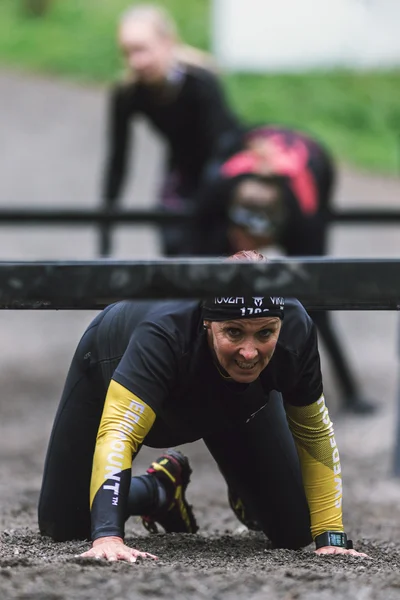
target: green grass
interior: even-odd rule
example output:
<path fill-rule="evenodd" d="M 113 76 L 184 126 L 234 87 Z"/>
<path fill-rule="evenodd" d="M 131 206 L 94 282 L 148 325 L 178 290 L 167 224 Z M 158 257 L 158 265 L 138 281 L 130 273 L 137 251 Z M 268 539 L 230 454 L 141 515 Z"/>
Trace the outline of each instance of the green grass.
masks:
<path fill-rule="evenodd" d="M 24 0 L 0 0 L 0 60 L 3 64 L 67 76 L 88 81 L 108 81 L 114 79 L 123 67 L 116 46 L 116 27 L 120 13 L 133 3 L 128 0 L 53 0 L 48 14 L 42 18 L 26 18 L 21 9 Z M 208 0 L 164 0 L 161 4 L 167 8 L 175 17 L 183 37 L 199 47 L 207 47 L 209 41 L 207 36 Z"/>
<path fill-rule="evenodd" d="M 309 73 L 298 75 L 266 75 L 228 74 L 224 77 L 231 102 L 242 117 L 251 122 L 274 121 L 307 130 L 318 137 L 330 147 L 338 158 L 365 169 L 388 173 L 400 172 L 400 70 L 389 72 L 354 73 L 349 72 Z M 54 0 L 51 9 L 44 18 L 28 18 L 21 13 L 21 0 L 0 0 L 0 63 L 6 66 L 58 75 L 79 81 L 108 83 L 118 77 L 123 68 L 115 42 L 116 24 L 121 11 L 132 3 L 128 0 Z M 209 0 L 165 0 L 161 2 L 176 18 L 183 39 L 197 47 L 208 48 L 210 27 Z"/>

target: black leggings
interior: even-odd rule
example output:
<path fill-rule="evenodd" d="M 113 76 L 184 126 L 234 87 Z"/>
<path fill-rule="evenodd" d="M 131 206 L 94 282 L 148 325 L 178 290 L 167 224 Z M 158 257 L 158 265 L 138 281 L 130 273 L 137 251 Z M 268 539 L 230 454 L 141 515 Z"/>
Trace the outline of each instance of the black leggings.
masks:
<path fill-rule="evenodd" d="M 342 402 L 345 407 L 351 407 L 354 402 L 361 396 L 358 384 L 349 365 L 348 359 L 336 333 L 332 325 L 331 314 L 326 311 L 310 311 L 309 314 L 317 327 L 320 336 L 325 344 L 328 353 L 339 385 L 343 394 L 343 398 Z"/>
<path fill-rule="evenodd" d="M 249 513 L 255 518 L 273 544 L 278 547 L 297 548 L 311 543 L 309 513 L 300 474 L 299 463 L 292 436 L 289 430 L 279 393 L 272 393 L 269 404 L 249 422 L 233 429 L 217 433 L 207 437 L 205 442 L 227 482 L 228 488 L 239 495 Z M 96 361 L 96 325 L 94 324 L 84 335 L 73 358 L 53 427 L 47 454 L 39 503 L 39 524 L 40 532 L 58 541 L 77 539 L 90 539 L 90 516 L 89 499 L 92 464 L 96 438 L 105 400 L 104 376 L 110 379 L 119 359 L 112 357 L 108 360 Z M 180 443 L 172 440 L 171 446 Z M 157 446 L 152 439 L 151 446 Z"/>
<path fill-rule="evenodd" d="M 308 545 L 311 541 L 309 510 L 302 481 L 298 457 L 293 438 L 289 430 L 280 393 L 273 392 L 266 407 L 262 410 L 249 422 L 231 430 L 209 436 L 204 440 L 227 483 L 228 488 L 233 495 L 240 498 L 244 505 L 246 515 L 257 522 L 275 547 L 298 548 Z"/>
<path fill-rule="evenodd" d="M 97 327 L 95 325 L 86 331 L 77 348 L 70 367 L 52 430 L 46 457 L 38 510 L 40 532 L 51 537 L 57 541 L 76 539 L 90 539 L 91 534 L 89 505 L 91 472 L 96 438 L 105 400 L 104 386 L 101 386 L 102 376 L 99 363 L 92 364 L 95 347 L 95 335 Z"/>

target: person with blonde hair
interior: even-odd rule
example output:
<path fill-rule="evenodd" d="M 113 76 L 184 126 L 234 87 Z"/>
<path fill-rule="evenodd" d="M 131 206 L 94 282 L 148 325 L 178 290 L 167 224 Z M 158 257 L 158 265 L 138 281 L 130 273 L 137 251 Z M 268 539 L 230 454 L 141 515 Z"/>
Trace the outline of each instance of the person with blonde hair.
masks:
<path fill-rule="evenodd" d="M 139 114 L 144 115 L 167 142 L 168 152 L 168 174 L 162 190 L 160 204 L 167 211 L 176 211 L 186 207 L 193 207 L 197 190 L 205 167 L 221 139 L 240 129 L 238 121 L 228 106 L 212 58 L 206 53 L 186 45 L 180 41 L 175 23 L 165 10 L 155 5 L 142 4 L 134 6 L 125 12 L 120 19 L 118 30 L 118 42 L 125 59 L 127 70 L 126 78 L 113 88 L 110 101 L 109 122 L 103 196 L 105 209 L 110 212 L 116 207 L 126 173 L 126 165 L 130 141 L 129 126 L 132 119 Z M 170 226 L 162 228 L 163 253 L 170 256 L 191 253 L 191 238 L 187 228 Z"/>

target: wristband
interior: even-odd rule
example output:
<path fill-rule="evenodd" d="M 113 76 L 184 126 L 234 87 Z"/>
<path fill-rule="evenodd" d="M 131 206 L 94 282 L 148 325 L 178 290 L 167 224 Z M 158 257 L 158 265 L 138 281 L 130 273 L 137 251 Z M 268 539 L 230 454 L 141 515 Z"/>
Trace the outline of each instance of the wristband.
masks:
<path fill-rule="evenodd" d="M 352 541 L 348 539 L 346 533 L 342 532 L 327 531 L 315 537 L 316 549 L 327 546 L 340 547 L 347 549 L 352 549 L 353 545 Z"/>

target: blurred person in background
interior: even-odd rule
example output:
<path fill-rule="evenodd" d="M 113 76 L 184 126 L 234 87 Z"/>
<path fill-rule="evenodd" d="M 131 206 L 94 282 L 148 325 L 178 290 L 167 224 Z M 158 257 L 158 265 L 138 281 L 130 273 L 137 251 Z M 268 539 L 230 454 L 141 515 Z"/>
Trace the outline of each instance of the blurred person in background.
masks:
<path fill-rule="evenodd" d="M 251 129 L 238 142 L 240 150 L 211 164 L 201 195 L 196 224 L 198 232 L 195 253 L 199 255 L 227 255 L 242 250 L 256 250 L 277 246 L 288 256 L 320 256 L 326 254 L 329 213 L 335 180 L 335 169 L 332 157 L 321 144 L 306 134 L 282 127 L 270 125 Z M 332 324 L 329 313 L 325 311 L 312 311 L 310 315 L 315 323 L 328 351 L 340 388 L 344 408 L 355 413 L 371 413 L 376 408 L 363 395 L 356 381 Z"/>
<path fill-rule="evenodd" d="M 201 51 L 180 42 L 174 21 L 161 7 L 145 4 L 134 6 L 122 15 L 118 30 L 118 41 L 127 66 L 127 78 L 112 89 L 110 101 L 107 146 L 103 194 L 103 207 L 109 213 L 116 208 L 126 173 L 126 166 L 130 141 L 129 125 L 135 116 L 144 115 L 167 142 L 169 152 L 167 174 L 160 196 L 160 205 L 167 211 L 176 211 L 193 206 L 201 177 L 205 166 L 215 151 L 216 145 L 225 137 L 239 129 L 238 121 L 227 105 L 212 57 Z M 192 245 L 191 236 L 187 227 L 177 226 L 164 226 L 161 230 L 163 253 L 168 256 L 190 254 Z M 103 228 L 102 247 L 105 253 L 109 253 L 109 224 Z"/>

